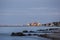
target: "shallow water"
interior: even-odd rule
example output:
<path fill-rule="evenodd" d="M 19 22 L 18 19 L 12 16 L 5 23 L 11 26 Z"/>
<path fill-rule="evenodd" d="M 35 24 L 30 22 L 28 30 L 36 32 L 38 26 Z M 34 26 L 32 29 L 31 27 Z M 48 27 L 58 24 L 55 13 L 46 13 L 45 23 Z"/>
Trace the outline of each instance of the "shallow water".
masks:
<path fill-rule="evenodd" d="M 0 34 L 0 40 L 50 40 L 52 39 L 43 38 L 43 37 L 31 36 L 11 36 L 7 34 Z"/>

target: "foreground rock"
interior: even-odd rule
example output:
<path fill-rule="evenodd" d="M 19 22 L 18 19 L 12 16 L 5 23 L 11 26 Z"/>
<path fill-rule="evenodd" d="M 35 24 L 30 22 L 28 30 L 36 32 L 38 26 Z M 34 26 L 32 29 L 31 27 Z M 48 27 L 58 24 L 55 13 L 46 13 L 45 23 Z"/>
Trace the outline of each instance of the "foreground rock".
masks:
<path fill-rule="evenodd" d="M 12 36 L 26 36 L 26 35 L 20 32 L 16 33 L 13 32 L 11 35 Z"/>

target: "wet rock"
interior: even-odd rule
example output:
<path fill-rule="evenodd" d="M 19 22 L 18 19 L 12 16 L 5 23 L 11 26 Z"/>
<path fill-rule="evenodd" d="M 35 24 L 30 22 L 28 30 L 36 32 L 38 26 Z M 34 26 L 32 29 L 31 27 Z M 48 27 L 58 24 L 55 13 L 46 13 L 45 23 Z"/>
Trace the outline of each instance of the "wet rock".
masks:
<path fill-rule="evenodd" d="M 28 33 L 28 31 L 27 30 L 23 30 L 23 33 Z"/>
<path fill-rule="evenodd" d="M 32 34 L 27 34 L 28 36 L 32 36 Z"/>
<path fill-rule="evenodd" d="M 26 35 L 20 32 L 14 33 L 14 32 L 10 35 L 13 36 L 26 36 Z"/>
<path fill-rule="evenodd" d="M 39 34 L 33 34 L 33 36 L 37 36 Z"/>
<path fill-rule="evenodd" d="M 38 35 L 38 37 L 46 37 L 44 38 L 48 37 L 47 34 L 40 34 L 42 35 Z"/>
<path fill-rule="evenodd" d="M 31 33 L 36 33 L 33 31 L 28 31 Z"/>

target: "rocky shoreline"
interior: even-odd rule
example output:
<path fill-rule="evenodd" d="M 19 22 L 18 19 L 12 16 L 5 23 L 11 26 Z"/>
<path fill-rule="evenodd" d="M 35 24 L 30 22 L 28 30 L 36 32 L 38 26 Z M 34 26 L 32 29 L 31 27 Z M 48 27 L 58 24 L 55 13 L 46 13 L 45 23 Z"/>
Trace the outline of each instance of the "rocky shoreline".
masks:
<path fill-rule="evenodd" d="M 48 38 L 54 40 L 60 40 L 60 33 L 52 33 L 54 34 L 50 34 L 38 35 L 41 37 Z"/>
<path fill-rule="evenodd" d="M 13 32 L 11 33 L 11 36 L 37 36 L 37 37 L 44 37 L 44 38 L 53 39 L 53 40 L 60 40 L 60 28 L 50 28 L 50 29 L 45 29 L 45 30 L 43 29 L 44 30 L 40 29 L 36 31 L 32 31 L 32 30 L 31 31 L 24 30 L 22 32 Z M 40 33 L 45 33 L 45 34 L 40 34 Z M 41 31 L 42 31 L 42 32 Z M 50 31 L 50 32 L 49 32 Z M 39 34 L 38 33 L 39 33 Z M 48 34 L 47 33 L 48 33 Z M 51 33 L 51 34 L 50 34 Z"/>
<path fill-rule="evenodd" d="M 21 32 L 17 32 L 19 33 L 12 33 L 11 36 L 33 36 L 42 37 L 54 40 L 60 40 L 60 33 L 56 33 L 48 34 L 32 34 L 28 33 L 30 34 L 25 34 Z"/>

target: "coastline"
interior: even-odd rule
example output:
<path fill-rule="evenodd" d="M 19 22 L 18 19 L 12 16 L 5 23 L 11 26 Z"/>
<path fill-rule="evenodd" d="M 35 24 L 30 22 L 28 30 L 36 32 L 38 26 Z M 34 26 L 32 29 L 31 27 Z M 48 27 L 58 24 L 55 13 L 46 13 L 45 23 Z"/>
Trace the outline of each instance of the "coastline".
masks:
<path fill-rule="evenodd" d="M 50 34 L 38 35 L 41 37 L 48 38 L 54 40 L 60 40 L 60 33 L 52 33 L 54 34 Z"/>

